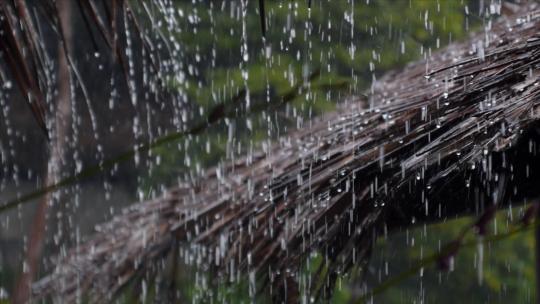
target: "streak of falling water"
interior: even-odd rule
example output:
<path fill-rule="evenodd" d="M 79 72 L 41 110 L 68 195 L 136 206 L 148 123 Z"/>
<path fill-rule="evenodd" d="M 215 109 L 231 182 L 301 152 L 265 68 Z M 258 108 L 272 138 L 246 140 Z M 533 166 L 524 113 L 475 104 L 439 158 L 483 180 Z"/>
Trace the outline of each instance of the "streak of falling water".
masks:
<path fill-rule="evenodd" d="M 241 50 L 242 61 L 240 65 L 241 72 L 244 83 L 244 87 L 246 91 L 245 97 L 246 99 L 246 112 L 250 107 L 250 93 L 248 84 L 249 76 L 249 72 L 247 68 L 249 61 L 249 53 L 247 41 L 248 41 L 247 32 L 247 5 L 248 0 L 241 0 L 242 31 L 241 42 L 241 47 L 240 52 Z"/>
<path fill-rule="evenodd" d="M 11 81 L 5 81 L 0 88 L 0 103 L 2 118 L 5 128 L 6 137 L 2 136 L 0 140 L 0 159 L 3 165 L 2 166 L 4 172 L 4 176 L 8 176 L 7 172 L 8 168 L 7 164 L 11 155 L 10 151 L 13 151 L 11 136 L 13 132 L 11 124 L 10 115 L 10 107 L 6 102 L 9 97 L 9 92 L 13 85 Z M 0 189 L 3 189 L 5 185 L 5 180 L 3 179 L 1 183 Z M 7 144 L 5 141 L 7 138 Z"/>
<path fill-rule="evenodd" d="M 484 263 L 484 248 L 483 237 L 478 235 L 477 240 L 477 258 L 478 256 L 477 263 L 477 274 L 478 284 L 482 286 L 484 275 L 483 265 Z"/>

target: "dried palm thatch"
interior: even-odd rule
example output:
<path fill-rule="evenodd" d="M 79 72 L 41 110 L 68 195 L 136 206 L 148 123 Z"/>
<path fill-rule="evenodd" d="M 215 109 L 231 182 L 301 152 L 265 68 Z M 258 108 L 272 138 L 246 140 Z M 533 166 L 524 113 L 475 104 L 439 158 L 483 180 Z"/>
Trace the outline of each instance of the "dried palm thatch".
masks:
<path fill-rule="evenodd" d="M 84 293 L 96 302 L 113 296 L 143 269 L 172 250 L 176 241 L 185 244 L 198 266 L 226 280 L 243 273 L 255 278 L 261 286 L 273 286 L 279 300 L 296 301 L 300 264 L 311 252 L 321 252 L 327 258 L 308 287 L 311 296 L 316 297 L 331 289 L 337 274 L 365 262 L 377 232 L 395 225 L 389 219 L 397 217 L 410 224 L 417 215 L 425 220 L 439 218 L 462 199 L 460 210 L 470 209 L 474 203 L 473 182 L 492 200 L 499 202 L 517 200 L 517 184 L 531 176 L 516 172 L 505 156 L 540 117 L 540 69 L 540 12 L 537 5 L 532 4 L 522 8 L 517 15 L 500 19 L 491 29 L 474 35 L 467 42 L 454 44 L 399 72 L 390 73 L 372 86 L 368 99 L 361 98 L 345 103 L 334 113 L 312 123 L 310 127 L 283 137 L 279 143 L 229 164 L 216 167 L 198 182 L 178 186 L 158 199 L 136 204 L 110 222 L 97 227 L 97 233 L 58 262 L 55 271 L 34 285 L 35 296 L 49 295 L 71 302 Z M 505 188 L 492 186 L 503 181 Z"/>
<path fill-rule="evenodd" d="M 5 83 L 12 78 L 30 108 L 40 129 L 49 137 L 50 130 L 46 124 L 47 109 L 55 98 L 55 60 L 50 55 L 49 48 L 58 45 L 65 54 L 70 71 L 76 84 L 82 88 L 83 94 L 88 100 L 88 93 L 82 75 L 65 38 L 66 29 L 62 26 L 60 14 L 61 1 L 47 0 L 39 1 L 17 0 L 7 0 L 0 3 L 0 80 Z M 160 4 L 155 1 L 138 4 L 135 11 L 132 2 L 122 0 L 102 1 L 77 0 L 73 3 L 76 8 L 76 16 L 84 20 L 86 33 L 79 33 L 92 42 L 94 54 L 107 53 L 120 67 L 125 77 L 125 83 L 133 93 L 133 81 L 130 77 L 130 62 L 125 50 L 137 41 L 144 50 L 145 57 L 155 77 L 151 83 L 165 92 L 163 84 L 167 73 L 162 63 L 170 57 L 169 46 L 160 51 L 156 44 L 161 42 L 164 35 L 161 29 L 157 27 L 150 33 L 141 29 L 141 23 L 151 23 L 154 16 L 163 12 L 152 9 Z"/>

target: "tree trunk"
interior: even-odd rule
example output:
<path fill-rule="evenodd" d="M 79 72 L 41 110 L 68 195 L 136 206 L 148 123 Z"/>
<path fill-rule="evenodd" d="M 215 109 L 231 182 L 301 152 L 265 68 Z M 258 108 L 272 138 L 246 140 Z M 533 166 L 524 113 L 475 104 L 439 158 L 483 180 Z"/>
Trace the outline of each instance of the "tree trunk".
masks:
<path fill-rule="evenodd" d="M 70 87 L 70 73 L 67 58 L 65 52 L 69 47 L 72 35 L 71 28 L 71 0 L 58 0 L 57 5 L 65 41 L 65 49 L 61 42 L 58 46 L 58 93 L 55 108 L 53 112 L 53 123 L 49 130 L 52 135 L 49 144 L 49 159 L 46 170 L 46 177 L 44 181 L 45 185 L 56 183 L 59 180 L 64 161 L 65 151 L 71 120 Z M 53 195 L 59 197 L 58 193 L 48 193 L 41 200 L 35 213 L 28 239 L 26 256 L 25 256 L 22 273 L 17 283 L 13 299 L 13 303 L 28 303 L 31 299 L 31 285 L 35 278 L 39 270 L 40 260 L 46 237 L 46 231 L 48 212 L 54 201 Z"/>

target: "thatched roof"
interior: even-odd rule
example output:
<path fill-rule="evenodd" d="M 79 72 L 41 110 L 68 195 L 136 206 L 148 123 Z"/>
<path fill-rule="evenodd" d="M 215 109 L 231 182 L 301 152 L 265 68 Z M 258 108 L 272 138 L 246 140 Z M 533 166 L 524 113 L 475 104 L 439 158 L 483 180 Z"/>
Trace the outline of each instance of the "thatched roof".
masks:
<path fill-rule="evenodd" d="M 376 232 L 393 225 L 389 218 L 399 218 L 396 223 L 414 222 L 413 217 L 437 218 L 445 215 L 443 210 L 452 210 L 461 198 L 461 212 L 474 203 L 472 185 L 481 186 L 487 198 L 499 203 L 516 199 L 517 182 L 529 178 L 506 163 L 503 151 L 509 151 L 539 118 L 540 12 L 536 4 L 521 8 L 520 14 L 500 18 L 491 28 L 473 35 L 468 41 L 451 45 L 400 71 L 389 74 L 372 86 L 367 98 L 354 99 L 344 104 L 335 112 L 313 122 L 309 127 L 285 136 L 277 143 L 229 164 L 213 168 L 198 182 L 179 186 L 157 199 L 136 204 L 108 223 L 99 226 L 96 233 L 58 262 L 55 271 L 34 285 L 36 296 L 53 295 L 69 302 L 85 292 L 95 301 L 111 297 L 146 267 L 169 253 L 179 241 L 186 255 L 192 254 L 192 262 L 205 271 L 215 274 L 216 281 L 227 281 L 240 273 L 256 277 L 261 286 L 272 286 L 276 297 L 293 301 L 301 263 L 312 251 L 324 254 L 328 271 L 317 271 L 310 287 L 311 296 L 319 296 L 326 289 L 330 290 L 337 274 L 366 261 Z M 507 188 L 493 187 L 502 184 Z"/>

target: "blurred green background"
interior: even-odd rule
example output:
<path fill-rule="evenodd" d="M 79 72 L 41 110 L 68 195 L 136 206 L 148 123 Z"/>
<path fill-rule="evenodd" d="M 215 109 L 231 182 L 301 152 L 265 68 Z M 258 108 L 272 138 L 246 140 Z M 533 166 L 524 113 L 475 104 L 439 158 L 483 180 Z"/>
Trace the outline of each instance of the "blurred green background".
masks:
<path fill-rule="evenodd" d="M 215 105 L 228 102 L 238 113 L 238 119 L 220 123 L 205 134 L 179 144 L 164 146 L 157 150 L 161 165 L 154 167 L 148 180 L 148 186 L 174 183 L 179 173 L 200 172 L 197 168 L 204 168 L 215 164 L 225 156 L 240 155 L 265 140 L 276 139 L 286 131 L 304 126 L 310 118 L 323 115 L 347 97 L 365 92 L 375 80 L 389 70 L 402 68 L 405 64 L 424 57 L 450 42 L 465 37 L 470 28 L 478 28 L 484 18 L 478 16 L 478 1 L 452 0 L 370 0 L 312 1 L 312 8 L 308 10 L 308 1 L 266 1 L 267 37 L 262 37 L 257 1 L 197 1 L 176 4 L 178 11 L 177 25 L 164 31 L 164 35 L 173 35 L 177 41 L 178 59 L 182 72 L 180 77 L 171 78 L 169 85 L 180 92 L 192 107 L 188 112 L 188 120 L 204 119 Z M 309 83 L 310 89 L 294 98 L 292 102 L 280 107 L 274 107 L 296 85 L 307 83 L 309 75 L 317 71 L 321 74 Z M 249 109 L 232 102 L 242 89 L 249 94 Z M 268 108 L 261 113 L 251 113 L 253 108 Z"/>

